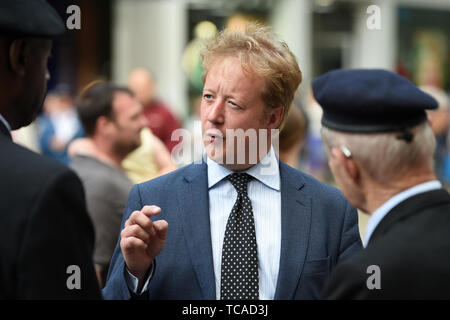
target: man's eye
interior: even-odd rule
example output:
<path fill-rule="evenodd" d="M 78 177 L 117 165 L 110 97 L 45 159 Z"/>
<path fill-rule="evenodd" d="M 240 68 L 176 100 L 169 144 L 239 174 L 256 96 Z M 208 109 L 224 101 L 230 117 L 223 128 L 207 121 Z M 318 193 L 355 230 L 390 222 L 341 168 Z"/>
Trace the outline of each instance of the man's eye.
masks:
<path fill-rule="evenodd" d="M 236 108 L 240 108 L 240 106 L 234 102 L 232 101 L 228 101 L 232 106 Z"/>
<path fill-rule="evenodd" d="M 204 98 L 208 100 L 208 99 L 212 99 L 212 95 L 210 94 L 204 94 Z"/>

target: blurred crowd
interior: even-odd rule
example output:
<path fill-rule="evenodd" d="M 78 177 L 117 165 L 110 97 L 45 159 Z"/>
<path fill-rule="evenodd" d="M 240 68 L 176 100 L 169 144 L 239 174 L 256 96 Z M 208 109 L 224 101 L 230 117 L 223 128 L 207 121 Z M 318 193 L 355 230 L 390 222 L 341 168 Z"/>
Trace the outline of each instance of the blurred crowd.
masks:
<path fill-rule="evenodd" d="M 199 113 L 200 97 L 192 101 L 191 114 L 184 119 L 179 119 L 168 105 L 158 96 L 156 83 L 150 71 L 142 67 L 130 72 L 128 86 L 142 106 L 142 116 L 145 120 L 145 125 L 141 132 L 141 144 L 122 164 L 131 180 L 136 183 L 152 179 L 201 158 L 202 150 L 194 150 L 194 145 L 202 145 Z M 13 133 L 16 141 L 45 155 L 69 165 L 71 161 L 70 153 L 75 151 L 86 142 L 84 129 L 77 115 L 76 96 L 66 84 L 61 84 L 47 94 L 44 104 L 43 111 L 34 124 L 28 128 Z M 297 97 L 290 112 L 288 120 L 279 136 L 279 152 L 280 160 L 327 183 L 333 183 L 333 178 L 328 168 L 327 157 L 322 145 L 320 134 L 322 111 L 310 92 L 306 97 Z M 446 186 L 450 186 L 450 116 L 449 95 L 442 89 L 432 86 L 421 86 L 422 90 L 431 95 L 439 102 L 439 109 L 427 112 L 437 141 L 437 147 L 435 157 L 435 171 L 441 182 Z M 184 143 L 190 143 L 193 151 L 188 158 L 180 158 L 175 147 Z M 171 134 L 178 129 L 187 130 L 191 135 L 191 141 L 184 141 L 175 134 Z M 35 130 L 37 139 L 33 140 L 25 138 L 27 130 Z"/>
<path fill-rule="evenodd" d="M 128 86 L 122 87 L 100 82 L 91 83 L 79 93 L 75 93 L 65 84 L 58 85 L 46 95 L 42 112 L 32 126 L 12 133 L 15 140 L 47 156 L 55 159 L 71 167 L 80 177 L 84 185 L 88 207 L 97 235 L 94 254 L 94 260 L 99 283 L 104 285 L 109 265 L 117 240 L 117 235 L 129 192 L 133 184 L 140 183 L 170 172 L 191 162 L 201 159 L 203 150 L 193 146 L 203 146 L 199 117 L 200 99 L 193 99 L 192 113 L 187 119 L 178 119 L 171 109 L 158 94 L 157 85 L 150 71 L 144 68 L 138 68 L 129 73 Z M 296 97 L 284 127 L 276 138 L 280 160 L 329 184 L 335 184 L 328 165 L 327 155 L 322 144 L 320 133 L 322 111 L 311 93 L 306 97 Z M 435 157 L 435 171 L 443 186 L 450 187 L 450 122 L 449 95 L 441 89 L 425 85 L 422 90 L 433 96 L 439 103 L 439 108 L 428 113 L 437 142 Z M 173 132 L 179 129 L 189 130 L 190 137 L 186 142 Z M 23 137 L 30 128 L 36 132 L 37 139 L 31 142 Z M 188 157 L 180 158 L 180 146 L 194 150 Z"/>

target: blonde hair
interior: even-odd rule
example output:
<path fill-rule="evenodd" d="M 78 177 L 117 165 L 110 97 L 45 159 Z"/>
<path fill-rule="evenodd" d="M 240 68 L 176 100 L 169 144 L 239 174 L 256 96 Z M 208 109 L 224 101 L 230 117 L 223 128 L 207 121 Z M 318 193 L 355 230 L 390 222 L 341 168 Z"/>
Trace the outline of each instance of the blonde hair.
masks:
<path fill-rule="evenodd" d="M 302 75 L 295 57 L 288 47 L 287 44 L 279 40 L 270 32 L 269 28 L 257 23 L 247 23 L 245 30 L 234 30 L 226 29 L 220 33 L 206 45 L 205 49 L 202 53 L 202 64 L 203 70 L 202 81 L 205 85 L 206 76 L 214 63 L 224 58 L 231 57 L 237 58 L 241 63 L 243 69 L 247 72 L 252 73 L 265 79 L 265 83 L 261 93 L 261 97 L 267 107 L 272 108 L 284 107 L 284 112 L 280 127 L 282 127 L 286 119 L 296 91 L 302 80 Z"/>

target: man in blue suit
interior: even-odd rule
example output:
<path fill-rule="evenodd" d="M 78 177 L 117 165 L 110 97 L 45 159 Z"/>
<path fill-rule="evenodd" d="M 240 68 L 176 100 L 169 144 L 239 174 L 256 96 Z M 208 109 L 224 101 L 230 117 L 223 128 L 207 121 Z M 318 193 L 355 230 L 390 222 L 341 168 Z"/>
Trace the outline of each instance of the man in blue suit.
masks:
<path fill-rule="evenodd" d="M 344 198 L 340 192 L 278 161 L 271 143 L 274 130 L 282 126 L 301 80 L 301 73 L 295 58 L 284 43 L 276 40 L 266 28 L 251 24 L 243 31 L 225 30 L 208 45 L 203 56 L 203 78 L 204 88 L 201 109 L 202 128 L 207 157 L 202 163 L 194 163 L 167 175 L 133 187 L 125 211 L 119 242 L 111 262 L 111 267 L 103 294 L 106 299 L 315 299 L 319 297 L 324 282 L 335 265 L 361 248 L 356 211 Z"/>

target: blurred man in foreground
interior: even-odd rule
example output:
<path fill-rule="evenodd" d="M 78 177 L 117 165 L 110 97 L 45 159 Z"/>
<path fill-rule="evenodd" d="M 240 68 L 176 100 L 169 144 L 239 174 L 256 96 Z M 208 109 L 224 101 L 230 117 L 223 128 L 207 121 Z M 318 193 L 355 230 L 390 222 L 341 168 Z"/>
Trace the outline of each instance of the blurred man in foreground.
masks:
<path fill-rule="evenodd" d="M 100 291 L 96 280 L 92 257 L 94 238 L 94 231 L 85 207 L 84 192 L 80 181 L 71 170 L 55 161 L 36 154 L 13 143 L 9 132 L 29 124 L 37 117 L 42 106 L 49 77 L 47 62 L 52 46 L 51 37 L 64 33 L 64 25 L 56 12 L 43 0 L 6 0 L 0 2 L 0 109 L 0 225 L 2 229 L 0 236 L 0 299 L 91 299 L 100 298 Z"/>
<path fill-rule="evenodd" d="M 322 138 L 329 154 L 329 164 L 338 184 L 353 205 L 370 215 L 365 238 L 366 248 L 336 268 L 324 292 L 324 297 L 330 299 L 409 299 L 450 298 L 450 236 L 450 196 L 436 179 L 433 169 L 433 159 L 435 140 L 427 119 L 425 110 L 437 108 L 437 102 L 403 77 L 384 70 L 347 70 L 330 72 L 316 79 L 313 84 L 314 95 L 324 111 L 322 122 Z"/>

